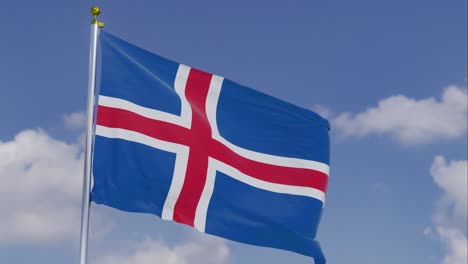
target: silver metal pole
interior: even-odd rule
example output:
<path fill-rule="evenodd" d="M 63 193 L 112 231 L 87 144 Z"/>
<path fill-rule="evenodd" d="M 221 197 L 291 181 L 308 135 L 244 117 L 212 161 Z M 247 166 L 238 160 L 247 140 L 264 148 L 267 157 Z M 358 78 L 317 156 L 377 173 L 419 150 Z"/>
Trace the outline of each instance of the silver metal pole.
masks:
<path fill-rule="evenodd" d="M 81 224 L 80 253 L 80 264 L 87 264 L 88 237 L 90 210 L 91 172 L 92 174 L 92 146 L 93 140 L 94 108 L 95 94 L 96 72 L 97 50 L 97 45 L 100 22 L 97 21 L 97 16 L 99 15 L 100 11 L 98 7 L 93 7 L 90 12 L 94 17 L 91 27 L 90 55 L 89 60 L 89 73 L 88 88 L 87 111 L 86 141 L 85 150 L 84 170 L 83 189 L 82 201 Z"/>

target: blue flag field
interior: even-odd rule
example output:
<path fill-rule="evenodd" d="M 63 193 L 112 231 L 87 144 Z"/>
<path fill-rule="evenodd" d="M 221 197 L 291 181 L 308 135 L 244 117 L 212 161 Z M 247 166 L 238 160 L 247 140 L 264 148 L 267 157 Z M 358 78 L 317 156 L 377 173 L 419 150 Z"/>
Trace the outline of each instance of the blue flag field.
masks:
<path fill-rule="evenodd" d="M 329 122 L 314 112 L 301 108 L 251 89 L 219 76 L 171 61 L 137 47 L 102 30 L 99 35 L 102 58 L 101 82 L 98 99 L 93 160 L 94 185 L 91 195 L 92 201 L 125 211 L 154 214 L 164 219 L 191 226 L 202 232 L 247 244 L 287 250 L 313 257 L 316 264 L 325 264 L 325 258 L 319 245 L 315 239 L 325 201 L 329 171 Z"/>

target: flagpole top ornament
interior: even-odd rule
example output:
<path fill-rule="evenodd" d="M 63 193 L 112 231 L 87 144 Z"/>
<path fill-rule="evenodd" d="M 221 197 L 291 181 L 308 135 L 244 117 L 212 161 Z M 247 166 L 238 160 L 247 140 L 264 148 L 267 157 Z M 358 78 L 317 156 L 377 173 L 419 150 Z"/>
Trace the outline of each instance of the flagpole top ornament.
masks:
<path fill-rule="evenodd" d="M 92 19 L 91 24 L 97 24 L 99 28 L 103 28 L 104 27 L 104 23 L 97 20 L 97 18 L 101 11 L 99 7 L 95 6 L 93 6 L 90 11 L 90 12 L 93 16 L 93 21 Z"/>

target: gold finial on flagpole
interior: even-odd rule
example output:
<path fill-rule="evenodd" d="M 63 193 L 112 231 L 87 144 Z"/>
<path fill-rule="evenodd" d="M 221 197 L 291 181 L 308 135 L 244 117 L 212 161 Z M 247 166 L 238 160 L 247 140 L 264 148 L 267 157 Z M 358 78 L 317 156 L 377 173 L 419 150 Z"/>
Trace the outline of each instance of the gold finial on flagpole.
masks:
<path fill-rule="evenodd" d="M 93 21 L 92 19 L 91 24 L 96 24 L 100 27 L 98 28 L 102 28 L 104 27 L 104 23 L 97 20 L 97 17 L 100 13 L 100 8 L 96 6 L 93 6 L 90 11 L 93 16 Z"/>

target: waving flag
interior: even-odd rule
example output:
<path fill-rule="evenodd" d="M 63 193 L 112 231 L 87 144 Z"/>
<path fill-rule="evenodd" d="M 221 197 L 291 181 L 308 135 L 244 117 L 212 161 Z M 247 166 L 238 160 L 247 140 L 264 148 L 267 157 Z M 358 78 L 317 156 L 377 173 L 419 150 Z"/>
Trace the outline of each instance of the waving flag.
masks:
<path fill-rule="evenodd" d="M 105 32 L 101 32 L 102 70 L 96 122 L 93 168 L 94 184 L 91 196 L 94 202 L 107 205 L 124 211 L 154 214 L 166 220 L 171 220 L 191 226 L 203 232 L 244 243 L 287 250 L 314 257 L 316 264 L 326 263 L 319 245 L 315 239 L 324 204 L 329 172 L 329 123 L 317 114 L 253 90 L 221 77 L 168 60 L 132 45 Z"/>

